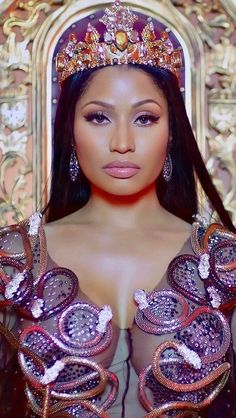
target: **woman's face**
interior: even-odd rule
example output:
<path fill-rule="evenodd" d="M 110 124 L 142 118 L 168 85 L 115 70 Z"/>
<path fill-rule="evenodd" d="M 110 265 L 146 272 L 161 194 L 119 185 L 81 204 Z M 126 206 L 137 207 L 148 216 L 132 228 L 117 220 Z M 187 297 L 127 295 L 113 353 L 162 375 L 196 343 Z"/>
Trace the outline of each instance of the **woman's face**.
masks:
<path fill-rule="evenodd" d="M 155 182 L 161 171 L 164 163 L 169 134 L 168 108 L 167 101 L 163 93 L 154 83 L 151 77 L 142 70 L 130 67 L 125 66 L 108 67 L 98 70 L 93 76 L 86 90 L 76 105 L 74 125 L 74 131 L 75 145 L 80 166 L 91 185 L 93 191 L 94 186 L 103 191 L 115 195 L 132 195 L 143 191 Z"/>

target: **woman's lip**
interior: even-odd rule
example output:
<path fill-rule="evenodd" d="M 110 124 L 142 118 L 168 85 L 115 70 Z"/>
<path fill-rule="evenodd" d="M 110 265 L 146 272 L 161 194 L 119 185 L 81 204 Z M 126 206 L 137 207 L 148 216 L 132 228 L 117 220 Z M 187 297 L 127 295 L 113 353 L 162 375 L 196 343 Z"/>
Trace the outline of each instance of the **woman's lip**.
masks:
<path fill-rule="evenodd" d="M 137 174 L 140 168 L 136 166 L 137 167 L 130 167 L 124 166 L 126 167 L 120 167 L 116 166 L 112 167 L 106 166 L 105 168 L 104 166 L 104 171 L 109 175 L 116 178 L 124 179 L 132 177 Z"/>
<path fill-rule="evenodd" d="M 129 161 L 118 161 L 118 160 L 107 164 L 107 165 L 103 167 L 104 169 L 111 168 L 134 168 L 139 169 L 140 167 L 136 164 Z"/>

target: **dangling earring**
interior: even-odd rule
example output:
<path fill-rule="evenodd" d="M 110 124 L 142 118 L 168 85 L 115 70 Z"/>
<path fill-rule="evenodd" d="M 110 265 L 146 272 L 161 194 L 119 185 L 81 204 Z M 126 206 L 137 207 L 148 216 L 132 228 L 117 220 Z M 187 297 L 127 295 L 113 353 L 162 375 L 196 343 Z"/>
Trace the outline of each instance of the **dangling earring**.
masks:
<path fill-rule="evenodd" d="M 79 175 L 79 173 L 80 169 L 79 164 L 76 153 L 74 147 L 71 153 L 69 167 L 70 178 L 72 182 L 74 182 L 78 179 Z"/>
<path fill-rule="evenodd" d="M 166 182 L 169 182 L 171 178 L 172 174 L 172 170 L 173 166 L 172 165 L 172 161 L 170 153 L 168 152 L 167 156 L 166 156 L 163 168 L 163 177 Z"/>

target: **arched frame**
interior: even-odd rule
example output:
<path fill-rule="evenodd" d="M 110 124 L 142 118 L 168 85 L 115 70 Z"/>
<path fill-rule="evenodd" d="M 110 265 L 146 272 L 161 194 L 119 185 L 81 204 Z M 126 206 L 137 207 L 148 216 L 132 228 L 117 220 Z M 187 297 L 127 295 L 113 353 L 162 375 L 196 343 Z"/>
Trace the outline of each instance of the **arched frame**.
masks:
<path fill-rule="evenodd" d="M 15 176 L 20 173 L 16 183 L 11 186 L 11 180 L 3 183 L 0 178 L 0 212 L 3 216 L 1 223 L 5 223 L 10 212 L 15 220 L 42 206 L 47 199 L 50 170 L 52 135 L 52 102 L 56 100 L 52 90 L 52 59 L 56 45 L 65 30 L 79 20 L 95 14 L 97 10 L 103 9 L 112 2 L 105 0 L 52 0 L 44 2 L 36 0 L 17 2 L 8 0 L 1 6 L 4 12 L 0 25 L 2 29 L 0 36 L 0 55 L 1 61 L 0 72 L 0 169 L 2 178 L 8 176 L 11 171 Z M 226 206 L 236 219 L 234 198 L 236 189 L 236 178 L 234 154 L 235 146 L 235 129 L 232 124 L 235 113 L 235 55 L 234 36 L 235 26 L 233 1 L 205 1 L 193 0 L 184 3 L 177 0 L 131 0 L 125 3 L 137 12 L 151 17 L 172 30 L 182 47 L 185 64 L 185 101 L 190 120 L 201 151 L 215 180 L 224 198 Z M 17 116 L 18 123 L 13 123 L 9 115 L 13 111 Z M 21 191 L 24 186 L 29 190 L 28 196 L 22 198 Z"/>
<path fill-rule="evenodd" d="M 69 4 L 50 15 L 41 27 L 34 41 L 33 57 L 33 68 L 36 68 L 33 80 L 33 86 L 34 98 L 33 107 L 35 110 L 35 124 L 33 127 L 37 145 L 37 150 L 35 154 L 37 158 L 34 165 L 34 173 L 38 173 L 35 178 L 35 183 L 37 202 L 40 202 L 42 191 L 41 185 L 46 184 L 50 174 L 52 127 L 51 123 L 52 117 L 52 102 L 53 98 L 51 81 L 52 77 L 51 65 L 56 45 L 64 32 L 75 24 L 80 20 L 90 16 L 94 16 L 99 9 L 103 9 L 112 3 L 106 0 L 89 0 L 91 1 L 83 0 Z M 187 20 L 172 4 L 168 2 L 163 2 L 158 4 L 156 0 L 138 0 L 126 2 L 134 10 L 161 22 L 173 32 L 179 41 L 183 51 L 185 66 L 185 101 L 190 120 L 195 131 L 201 151 L 205 156 L 205 134 L 203 130 L 205 109 L 204 108 L 204 87 L 202 73 L 204 73 L 204 55 L 201 42 L 195 29 Z M 39 117 L 40 113 L 42 117 L 42 123 L 39 123 Z"/>

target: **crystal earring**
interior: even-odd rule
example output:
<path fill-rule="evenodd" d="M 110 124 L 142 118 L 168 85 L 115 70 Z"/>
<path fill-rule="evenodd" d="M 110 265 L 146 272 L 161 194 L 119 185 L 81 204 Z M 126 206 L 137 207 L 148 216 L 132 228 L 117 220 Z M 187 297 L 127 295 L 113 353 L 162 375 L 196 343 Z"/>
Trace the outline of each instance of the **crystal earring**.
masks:
<path fill-rule="evenodd" d="M 80 169 L 79 164 L 76 153 L 74 147 L 71 153 L 69 167 L 70 178 L 72 182 L 74 182 L 78 179 L 79 175 L 79 173 Z"/>
<path fill-rule="evenodd" d="M 169 182 L 171 178 L 172 174 L 172 160 L 170 154 L 168 153 L 165 159 L 164 165 L 163 168 L 163 177 L 166 182 Z"/>

